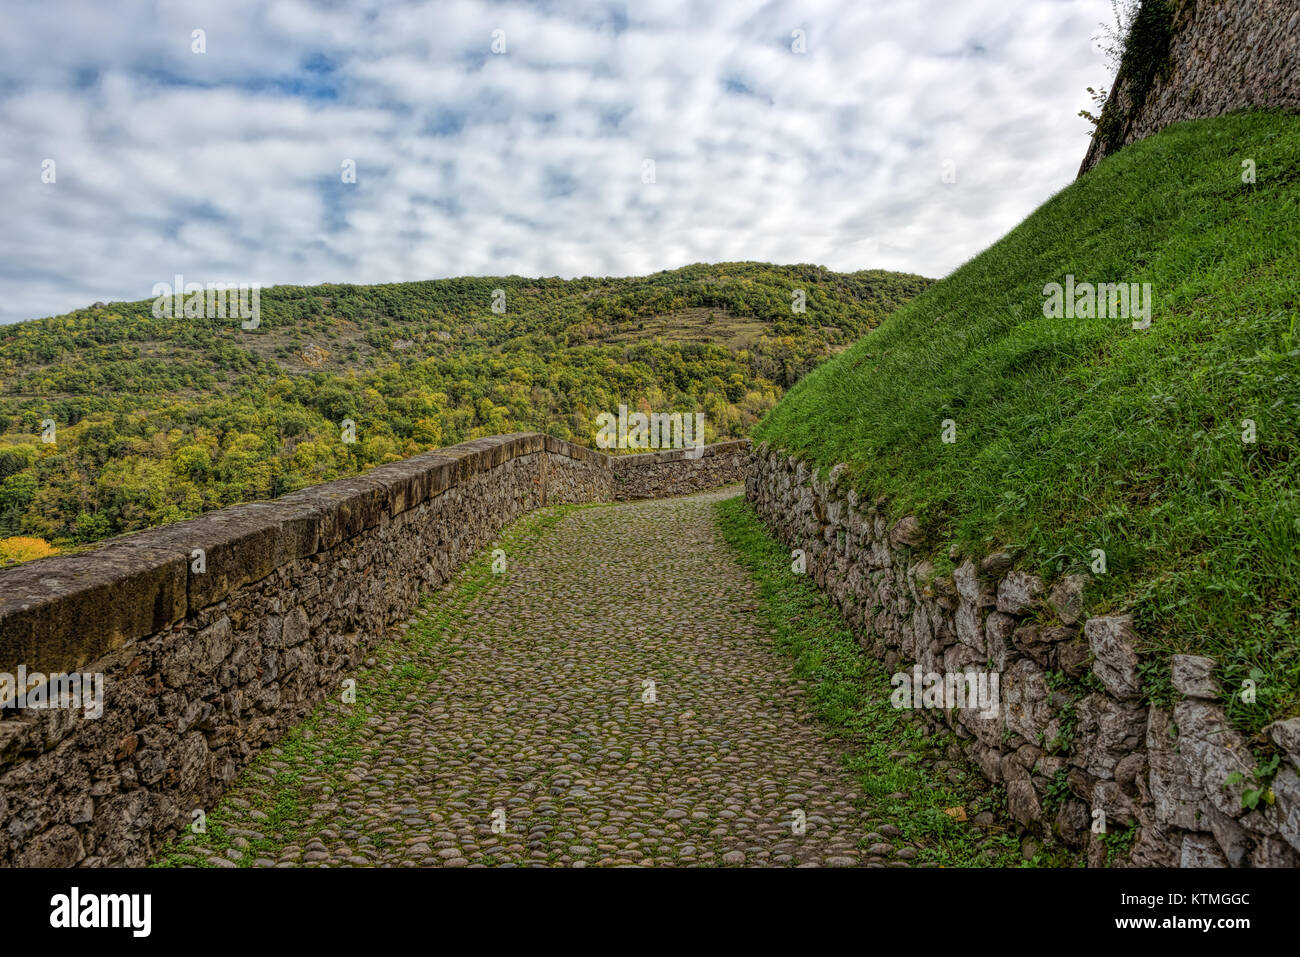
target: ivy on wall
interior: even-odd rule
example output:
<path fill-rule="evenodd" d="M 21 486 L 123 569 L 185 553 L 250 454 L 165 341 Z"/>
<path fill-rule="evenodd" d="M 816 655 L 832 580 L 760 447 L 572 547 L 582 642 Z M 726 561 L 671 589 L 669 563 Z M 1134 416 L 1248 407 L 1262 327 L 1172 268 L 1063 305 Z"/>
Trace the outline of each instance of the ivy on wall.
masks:
<path fill-rule="evenodd" d="M 1140 114 L 1148 96 L 1158 80 L 1166 77 L 1170 66 L 1170 50 L 1177 23 L 1182 22 L 1194 11 L 1196 0 L 1143 0 L 1132 23 L 1111 95 L 1104 107 L 1094 135 L 1093 146 L 1084 165 L 1086 171 L 1096 160 L 1121 148 L 1134 118 Z"/>

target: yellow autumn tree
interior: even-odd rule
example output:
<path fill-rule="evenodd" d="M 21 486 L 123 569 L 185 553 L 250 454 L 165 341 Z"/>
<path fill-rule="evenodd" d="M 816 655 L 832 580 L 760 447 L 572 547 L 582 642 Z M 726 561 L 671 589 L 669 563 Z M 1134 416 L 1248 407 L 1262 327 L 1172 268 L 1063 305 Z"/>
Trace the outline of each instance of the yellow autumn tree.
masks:
<path fill-rule="evenodd" d="M 52 555 L 57 553 L 57 549 L 41 538 L 20 536 L 0 539 L 0 567 L 17 564 Z"/>

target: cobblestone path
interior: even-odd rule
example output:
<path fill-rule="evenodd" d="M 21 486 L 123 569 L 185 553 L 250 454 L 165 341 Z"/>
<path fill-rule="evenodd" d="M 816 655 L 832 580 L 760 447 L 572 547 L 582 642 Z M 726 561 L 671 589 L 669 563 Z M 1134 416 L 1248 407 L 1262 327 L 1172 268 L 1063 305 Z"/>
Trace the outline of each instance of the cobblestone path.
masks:
<path fill-rule="evenodd" d="M 210 816 L 208 834 L 189 837 L 168 856 L 170 863 L 271 866 L 583 866 L 648 865 L 841 866 L 859 864 L 866 815 L 835 747 L 823 737 L 787 660 L 775 652 L 759 618 L 754 586 L 727 550 L 715 525 L 714 502 L 738 492 L 733 488 L 689 497 L 535 513 L 501 543 L 508 567 L 495 577 L 482 564 L 465 569 L 449 588 L 431 599 L 398 639 L 378 649 L 357 681 L 358 703 L 327 702 L 304 728 L 264 754 Z"/>

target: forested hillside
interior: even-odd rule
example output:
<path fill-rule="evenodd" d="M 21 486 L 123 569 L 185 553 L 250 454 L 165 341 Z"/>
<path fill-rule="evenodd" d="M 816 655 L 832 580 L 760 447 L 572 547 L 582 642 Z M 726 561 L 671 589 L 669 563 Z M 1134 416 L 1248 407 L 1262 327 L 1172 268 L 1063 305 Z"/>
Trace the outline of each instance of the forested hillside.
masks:
<path fill-rule="evenodd" d="M 877 271 L 836 274 L 819 267 L 736 263 L 692 266 L 633 279 L 466 278 L 370 286 L 279 286 L 261 291 L 258 328 L 245 330 L 237 318 L 155 318 L 152 300 L 99 305 L 62 316 L 0 327 L 0 539 L 25 535 L 64 548 L 246 501 L 263 499 L 478 436 L 536 429 L 592 446 L 597 415 L 624 403 L 647 411 L 704 411 L 708 442 L 743 435 L 795 381 L 818 362 L 838 352 L 928 285 L 922 277 Z M 492 312 L 494 290 L 504 290 L 505 313 Z M 355 442 L 344 441 L 344 420 L 355 422 Z M 21 554 L 35 558 L 42 545 L 24 542 Z M 798 289 L 807 296 L 804 312 L 794 309 Z"/>

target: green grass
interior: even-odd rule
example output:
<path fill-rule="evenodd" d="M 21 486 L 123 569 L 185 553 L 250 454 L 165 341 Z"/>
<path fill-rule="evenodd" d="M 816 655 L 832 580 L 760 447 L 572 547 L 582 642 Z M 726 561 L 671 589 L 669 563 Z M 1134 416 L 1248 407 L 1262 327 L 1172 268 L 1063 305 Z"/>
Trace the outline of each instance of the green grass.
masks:
<path fill-rule="evenodd" d="M 938 566 L 954 543 L 971 558 L 1005 547 L 1045 577 L 1089 570 L 1093 549 L 1105 550 L 1108 571 L 1093 578 L 1086 597 L 1090 614 L 1123 607 L 1134 612 L 1147 656 L 1195 652 L 1217 658 L 1230 717 L 1247 730 L 1300 711 L 1300 340 L 1300 116 L 1275 113 L 1248 113 L 1181 124 L 1124 149 L 1048 201 L 1008 235 L 900 310 L 840 356 L 810 372 L 757 426 L 753 435 L 822 469 L 848 462 L 847 481 L 865 497 L 888 496 L 893 515 L 918 514 Z M 1155 301 L 1150 329 L 1134 330 L 1126 318 L 1045 319 L 1043 286 L 1071 274 L 1080 282 L 1151 282 Z M 1232 694 L 1253 671 L 1259 676 L 1257 701 L 1248 705 Z M 956 422 L 957 442 L 941 442 L 942 423 Z M 1243 443 L 1243 419 L 1253 419 L 1258 441 Z M 1242 162 L 1254 160 L 1258 181 L 1244 184 Z"/>
<path fill-rule="evenodd" d="M 838 610 L 810 579 L 792 573 L 789 552 L 772 538 L 743 498 L 738 496 L 718 503 L 719 524 L 725 540 L 756 583 L 760 598 L 760 612 L 765 616 L 779 651 L 793 658 L 796 675 L 807 682 L 811 702 L 829 734 L 845 744 L 848 765 L 879 817 L 879 823 L 893 823 L 901 829 L 894 843 L 920 846 L 919 861 L 931 861 L 947 866 L 1059 866 L 1080 863 L 1059 845 L 1039 849 L 1027 863 L 1022 860 L 1019 840 L 1009 831 L 1004 789 L 987 784 L 977 770 L 957 761 L 942 774 L 926 764 L 945 759 L 956 737 L 928 732 L 910 712 L 895 709 L 890 702 L 892 686 L 883 665 L 863 653 Z M 979 828 L 971 822 L 980 812 L 991 812 L 995 823 Z M 963 807 L 969 821 L 962 823 L 945 810 Z"/>
<path fill-rule="evenodd" d="M 341 694 L 320 704 L 306 721 L 290 730 L 275 746 L 262 753 L 243 773 L 233 789 L 206 816 L 206 833 L 186 832 L 159 852 L 153 867 L 212 866 L 194 848 L 203 846 L 221 855 L 242 835 L 231 833 L 232 821 L 243 817 L 232 813 L 229 797 L 255 801 L 253 806 L 268 816 L 257 825 L 264 839 L 247 839 L 237 866 L 249 867 L 257 857 L 276 858 L 281 847 L 309 842 L 319 828 L 308 827 L 304 804 L 326 799 L 335 787 L 329 783 L 308 789 L 303 776 L 339 778 L 366 760 L 360 733 L 371 717 L 383 716 L 387 721 L 428 704 L 420 692 L 436 677 L 448 634 L 462 632 L 469 622 L 470 605 L 481 593 L 496 586 L 504 577 L 492 574 L 492 548 L 501 547 L 517 559 L 572 510 L 591 506 L 559 505 L 525 515 L 503 533 L 501 540 L 459 571 L 449 590 L 429 596 L 418 620 L 405 634 L 389 639 L 371 652 L 378 660 L 377 666 L 356 673 L 356 703 L 344 703 Z M 327 822 L 336 830 L 360 825 L 341 811 Z M 384 834 L 372 834 L 373 844 L 385 846 Z"/>

